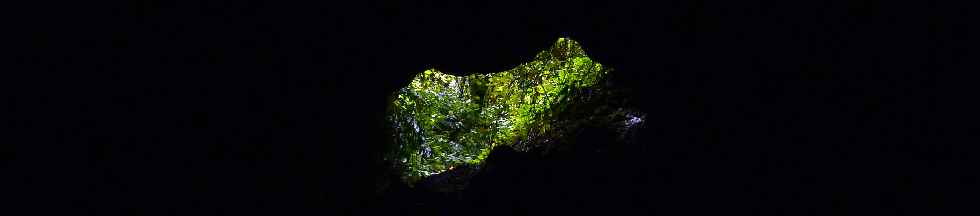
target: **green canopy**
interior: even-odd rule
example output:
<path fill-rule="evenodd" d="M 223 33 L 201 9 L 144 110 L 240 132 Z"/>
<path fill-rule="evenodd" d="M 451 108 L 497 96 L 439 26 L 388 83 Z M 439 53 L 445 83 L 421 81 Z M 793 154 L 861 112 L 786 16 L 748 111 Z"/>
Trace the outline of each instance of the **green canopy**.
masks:
<path fill-rule="evenodd" d="M 405 87 L 398 90 L 390 102 L 387 119 L 392 133 L 395 145 L 387 157 L 402 169 L 404 178 L 411 180 L 441 172 L 463 164 L 478 164 L 486 157 L 492 147 L 532 141 L 561 135 L 554 120 L 564 111 L 576 102 L 576 96 L 585 91 L 601 86 L 610 70 L 588 57 L 577 42 L 561 37 L 550 49 L 540 52 L 534 60 L 507 71 L 488 74 L 477 74 L 466 76 L 454 76 L 430 69 L 419 74 Z"/>

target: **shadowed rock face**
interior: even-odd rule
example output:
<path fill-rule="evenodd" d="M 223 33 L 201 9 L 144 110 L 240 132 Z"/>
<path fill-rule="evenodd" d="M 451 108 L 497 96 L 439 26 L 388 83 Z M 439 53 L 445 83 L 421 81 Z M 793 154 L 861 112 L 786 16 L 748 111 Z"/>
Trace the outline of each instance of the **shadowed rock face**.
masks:
<path fill-rule="evenodd" d="M 25 11 L 24 21 L 14 25 L 29 27 L 11 50 L 27 71 L 5 73 L 12 95 L 5 100 L 15 138 L 1 145 L 4 160 L 3 194 L 16 200 L 10 207 L 31 211 L 62 208 L 71 213 L 142 215 L 146 213 L 265 215 L 359 215 L 354 206 L 376 199 L 374 179 L 387 169 L 380 156 L 389 149 L 384 131 L 386 98 L 432 66 L 455 76 L 503 71 L 525 63 L 560 37 L 575 37 L 596 60 L 616 69 L 611 80 L 634 92 L 636 107 L 649 115 L 643 134 L 648 145 L 625 147 L 609 146 L 609 152 L 578 151 L 585 158 L 558 154 L 540 163 L 525 163 L 508 170 L 530 170 L 520 178 L 470 185 L 474 197 L 487 197 L 477 210 L 452 214 L 509 213 L 507 209 L 529 208 L 565 210 L 578 215 L 593 213 L 579 210 L 609 203 L 653 209 L 652 215 L 791 215 L 855 213 L 955 215 L 938 211 L 961 202 L 956 183 L 973 179 L 964 158 L 980 158 L 938 138 L 952 132 L 938 127 L 936 105 L 937 74 L 956 71 L 970 55 L 956 42 L 967 41 L 965 7 L 944 10 L 949 4 L 882 4 L 871 1 L 802 2 L 718 2 L 675 0 L 630 5 L 620 1 L 500 4 L 495 1 L 448 1 L 448 5 L 477 4 L 463 8 L 403 1 L 379 7 L 372 1 L 317 1 L 310 4 L 240 1 L 205 4 L 137 4 L 131 10 L 85 3 L 97 11 L 54 5 Z M 448 206 L 440 200 L 393 194 L 408 209 L 437 209 Z M 392 183 L 391 189 L 408 191 L 408 186 Z M 644 215 L 601 211 L 599 215 Z M 412 212 L 392 207 L 390 215 Z M 414 207 L 419 200 L 428 200 L 426 208 Z"/>
<path fill-rule="evenodd" d="M 630 206 L 629 197 L 620 195 L 628 192 L 637 186 L 630 177 L 644 171 L 628 163 L 628 158 L 643 157 L 635 151 L 638 147 L 617 142 L 619 134 L 610 128 L 585 127 L 572 137 L 573 143 L 557 143 L 564 148 L 556 148 L 547 153 L 541 148 L 519 151 L 507 146 L 499 146 L 493 149 L 485 161 L 479 166 L 465 166 L 423 178 L 412 189 L 402 185 L 400 189 L 390 189 L 386 195 L 389 200 L 381 205 L 386 208 L 407 209 L 404 213 L 413 214 L 436 213 L 440 215 L 461 214 L 492 215 L 530 213 L 554 213 L 558 212 L 577 213 L 603 211 L 600 207 L 619 207 L 618 211 L 629 211 L 635 207 Z"/>

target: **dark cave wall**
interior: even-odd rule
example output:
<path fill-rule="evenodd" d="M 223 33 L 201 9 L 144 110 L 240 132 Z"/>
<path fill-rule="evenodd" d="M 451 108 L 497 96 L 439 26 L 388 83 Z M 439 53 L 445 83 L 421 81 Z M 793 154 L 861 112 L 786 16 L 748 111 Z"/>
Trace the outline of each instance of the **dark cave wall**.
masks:
<path fill-rule="evenodd" d="M 344 4 L 294 5 L 238 1 L 182 5 L 160 2 L 136 6 L 134 20 L 110 16 L 103 20 L 81 14 L 65 21 L 47 21 L 55 31 L 30 34 L 25 63 L 42 72 L 16 74 L 34 81 L 11 84 L 32 95 L 10 98 L 18 124 L 41 129 L 34 133 L 17 133 L 30 142 L 14 146 L 13 178 L 3 179 L 30 209 L 72 209 L 93 214 L 136 214 L 171 211 L 180 214 L 313 214 L 338 211 L 349 214 L 371 206 L 384 165 L 377 163 L 386 141 L 382 131 L 386 96 L 409 81 L 412 75 L 431 67 L 458 73 L 500 71 L 528 60 L 558 37 L 573 37 L 597 61 L 614 68 L 614 82 L 632 91 L 633 101 L 648 116 L 641 146 L 603 160 L 570 157 L 552 165 L 567 173 L 582 171 L 574 166 L 588 166 L 590 180 L 572 179 L 546 190 L 566 193 L 581 201 L 666 209 L 670 212 L 746 210 L 799 213 L 808 211 L 845 212 L 856 209 L 873 209 L 875 213 L 908 210 L 909 206 L 943 207 L 947 197 L 935 186 L 955 177 L 934 167 L 956 167 L 950 160 L 952 147 L 919 144 L 938 131 L 934 120 L 924 117 L 934 113 L 935 74 L 962 63 L 962 55 L 954 55 L 949 45 L 967 36 L 947 37 L 955 26 L 932 7 L 908 6 L 922 13 L 866 2 L 803 4 L 710 3 L 695 1 L 667 1 L 645 6 L 581 3 L 500 5 L 487 3 L 405 4 Z M 517 188 L 536 188 L 548 174 L 538 175 Z M 535 202 L 530 197 L 562 197 L 551 193 L 524 197 L 513 207 Z M 565 206 L 567 202 L 557 201 L 545 206 Z M 53 193 L 65 200 L 50 200 Z M 55 40 L 68 34 L 72 40 Z M 508 195 L 490 194 L 504 200 Z"/>
<path fill-rule="evenodd" d="M 598 170 L 613 168 L 606 175 L 592 174 L 588 176 L 621 183 L 619 190 L 598 191 L 602 184 L 586 181 L 570 188 L 582 202 L 604 200 L 599 194 L 618 196 L 616 206 L 627 201 L 639 206 L 656 206 L 668 210 L 703 209 L 698 203 L 749 211 L 759 206 L 773 207 L 770 211 L 804 211 L 829 200 L 850 205 L 904 188 L 902 178 L 923 181 L 929 176 L 900 171 L 904 167 L 922 167 L 901 159 L 916 151 L 917 139 L 906 134 L 922 134 L 914 126 L 928 121 L 901 113 L 927 112 L 929 105 L 912 101 L 925 101 L 924 88 L 931 79 L 929 75 L 916 73 L 917 62 L 927 54 L 908 52 L 877 55 L 894 42 L 921 39 L 923 34 L 889 34 L 902 28 L 864 17 L 861 5 L 839 5 L 829 9 L 852 15 L 842 16 L 791 9 L 761 13 L 749 5 L 704 6 L 677 4 L 661 8 L 636 9 L 598 6 L 589 12 L 583 7 L 559 12 L 554 16 L 526 21 L 502 22 L 491 25 L 467 25 L 473 29 L 444 28 L 432 30 L 432 35 L 453 35 L 420 40 L 427 42 L 405 48 L 408 52 L 425 51 L 417 55 L 392 54 L 391 58 L 384 57 L 383 71 L 408 71 L 406 75 L 396 74 L 380 94 L 401 86 L 413 74 L 432 63 L 451 73 L 507 68 L 533 55 L 513 50 L 534 50 L 556 37 L 567 36 L 580 41 L 590 56 L 616 70 L 612 74 L 615 83 L 632 91 L 633 102 L 649 116 L 642 145 L 620 152 L 629 156 L 597 161 L 588 157 L 568 159 L 566 164 L 602 164 Z M 520 37 L 493 37 L 490 43 L 474 43 L 471 38 L 485 38 L 477 35 L 505 35 L 520 31 Z M 578 16 L 586 13 L 605 14 L 630 14 L 623 16 Z M 908 198 L 895 202 L 908 203 L 924 201 L 918 198 Z M 925 45 L 917 44 L 905 48 L 925 50 Z M 732 11 L 763 14 L 759 15 L 741 15 Z M 407 60 L 403 64 L 393 63 L 388 59 Z M 698 13 L 719 14 L 715 16 L 693 16 Z M 391 41 L 395 50 L 402 43 Z M 874 27 L 874 31 L 859 26 Z"/>
<path fill-rule="evenodd" d="M 730 206 L 745 210 L 760 206 L 776 206 L 785 211 L 803 211 L 828 200 L 851 205 L 889 190 L 902 190 L 900 178 L 922 179 L 926 176 L 899 171 L 903 167 L 919 167 L 900 159 L 915 150 L 915 138 L 902 136 L 918 130 L 907 126 L 926 122 L 900 113 L 927 111 L 929 106 L 913 102 L 925 99 L 918 89 L 930 80 L 929 75 L 914 73 L 917 60 L 925 53 L 876 54 L 893 42 L 921 38 L 923 34 L 888 34 L 901 28 L 861 17 L 861 5 L 842 5 L 831 9 L 854 15 L 842 16 L 789 9 L 756 16 L 729 12 L 755 12 L 752 5 L 699 6 L 693 3 L 641 9 L 610 6 L 572 6 L 544 18 L 510 19 L 500 22 L 457 23 L 403 11 L 383 19 L 392 32 L 382 37 L 366 39 L 388 53 L 365 53 L 364 65 L 386 75 L 379 87 L 350 82 L 339 87 L 369 91 L 370 97 L 349 98 L 374 109 L 350 108 L 379 120 L 383 114 L 381 97 L 408 82 L 411 76 L 431 65 L 451 73 L 494 71 L 523 62 L 552 39 L 565 35 L 581 42 L 591 57 L 613 68 L 614 83 L 633 91 L 633 102 L 649 116 L 643 144 L 624 158 L 594 162 L 620 168 L 595 177 L 638 182 L 620 190 L 599 192 L 590 181 L 571 187 L 582 200 L 603 200 L 589 195 L 605 193 L 631 197 L 615 200 L 676 210 L 701 208 L 699 203 L 720 206 L 728 200 L 741 200 Z M 377 73 L 364 73 L 353 67 L 344 80 L 378 79 Z M 372 132 L 380 125 L 373 124 L 350 128 L 375 128 L 350 132 L 379 140 Z M 569 164 L 585 164 L 593 159 L 568 159 Z M 419 19 L 431 22 L 418 26 L 403 23 Z M 358 150 L 375 153 L 381 146 L 373 145 Z M 369 163 L 368 159 L 356 157 L 353 164 Z M 468 17 L 480 16 L 466 12 L 451 13 Z M 919 198 L 909 198 L 898 202 L 919 202 Z M 857 26 L 875 26 L 875 32 Z M 718 14 L 711 16 L 695 16 L 699 13 Z M 916 44 L 909 49 L 925 49 Z M 485 35 L 509 35 L 504 37 L 489 37 Z"/>

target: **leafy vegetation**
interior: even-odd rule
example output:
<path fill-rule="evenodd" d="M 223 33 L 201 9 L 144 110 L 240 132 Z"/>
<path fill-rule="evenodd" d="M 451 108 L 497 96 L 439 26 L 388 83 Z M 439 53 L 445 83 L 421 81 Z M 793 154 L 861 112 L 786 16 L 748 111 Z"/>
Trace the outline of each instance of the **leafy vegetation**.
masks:
<path fill-rule="evenodd" d="M 626 113 L 607 100 L 595 100 L 604 93 L 603 85 L 610 70 L 586 56 L 578 43 L 562 37 L 550 49 L 540 52 L 533 61 L 507 71 L 489 74 L 477 74 L 466 76 L 456 76 L 442 73 L 434 69 L 427 70 L 419 74 L 405 87 L 398 90 L 392 97 L 387 118 L 396 145 L 385 158 L 395 163 L 402 172 L 404 180 L 411 181 L 464 164 L 480 164 L 493 147 L 503 145 L 515 147 L 551 142 L 562 139 L 563 135 L 581 123 L 592 120 L 593 116 L 599 116 L 611 122 L 635 122 L 637 117 L 627 117 Z M 598 106 L 589 106 L 588 111 L 577 105 L 590 102 L 598 102 Z M 601 111 L 609 115 L 595 115 Z"/>

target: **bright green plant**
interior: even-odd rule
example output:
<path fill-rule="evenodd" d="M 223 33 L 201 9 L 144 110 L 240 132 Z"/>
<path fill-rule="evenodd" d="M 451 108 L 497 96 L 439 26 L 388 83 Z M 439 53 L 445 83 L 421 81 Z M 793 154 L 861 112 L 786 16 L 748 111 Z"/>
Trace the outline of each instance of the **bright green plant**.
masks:
<path fill-rule="evenodd" d="M 398 90 L 394 95 L 389 106 L 388 120 L 395 145 L 386 158 L 399 165 L 405 179 L 411 181 L 464 164 L 479 164 L 494 146 L 531 142 L 544 136 L 554 136 L 560 126 L 554 125 L 558 117 L 578 100 L 581 93 L 601 86 L 609 70 L 586 56 L 578 43 L 561 37 L 551 49 L 540 52 L 533 61 L 507 71 L 489 74 L 477 74 L 466 76 L 456 76 L 442 73 L 434 69 L 427 70 L 419 74 L 405 87 Z"/>

